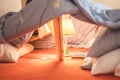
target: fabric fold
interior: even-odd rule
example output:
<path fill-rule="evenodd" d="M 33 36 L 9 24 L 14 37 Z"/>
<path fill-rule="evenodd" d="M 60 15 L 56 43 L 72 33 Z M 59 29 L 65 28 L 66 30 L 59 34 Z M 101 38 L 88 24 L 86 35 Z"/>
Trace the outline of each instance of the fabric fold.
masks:
<path fill-rule="evenodd" d="M 120 28 L 120 9 L 112 9 L 109 7 L 105 5 L 98 3 L 94 2 L 91 0 L 73 0 L 75 4 L 84 15 L 88 18 L 95 23 L 99 25 L 102 25 L 111 29 L 116 29 Z M 82 13 L 78 13 L 76 14 L 80 14 Z"/>
<path fill-rule="evenodd" d="M 5 22 L 8 17 L 14 14 L 14 12 L 8 12 L 8 13 L 0 17 L 0 45 L 2 43 L 6 43 L 6 39 L 5 41 L 3 34 L 3 30 L 2 30 Z"/>
<path fill-rule="evenodd" d="M 40 27 L 49 21 L 60 16 L 64 14 L 70 14 L 74 17 L 80 20 L 82 20 L 79 15 L 79 14 L 83 14 L 84 16 L 92 21 L 96 24 L 105 26 L 111 29 L 116 29 L 120 28 L 120 9 L 112 9 L 108 7 L 108 6 L 93 2 L 92 0 L 32 0 L 32 1 L 18 12 L 15 13 L 11 16 L 6 19 L 4 23 L 4 27 L 3 24 L 1 29 L 0 27 L 1 32 L 0 37 L 0 43 L 9 42 L 10 42 L 20 37 L 25 35 L 25 34 L 37 29 L 39 27 Z"/>
<path fill-rule="evenodd" d="M 27 33 L 36 29 L 39 27 L 40 27 L 49 21 L 62 15 L 62 14 L 73 13 L 74 13 L 75 9 L 76 11 L 77 9 L 73 3 L 68 0 L 34 0 L 32 1 L 22 9 L 18 12 L 11 16 L 5 21 L 3 29 L 4 35 L 3 35 L 6 41 L 9 42 L 16 38 L 17 38 L 25 34 L 26 33 Z"/>

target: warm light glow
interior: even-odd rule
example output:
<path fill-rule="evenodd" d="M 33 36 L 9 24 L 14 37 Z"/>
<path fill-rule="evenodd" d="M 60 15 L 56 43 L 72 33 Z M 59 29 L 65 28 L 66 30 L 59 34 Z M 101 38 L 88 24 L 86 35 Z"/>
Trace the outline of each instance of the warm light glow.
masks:
<path fill-rule="evenodd" d="M 75 34 L 74 26 L 72 20 L 70 19 L 63 19 L 62 22 L 63 35 L 66 36 L 67 35 L 71 35 Z"/>
<path fill-rule="evenodd" d="M 53 20 L 52 20 L 47 23 L 47 24 L 49 28 L 52 33 L 53 37 L 54 35 L 54 24 Z"/>
<path fill-rule="evenodd" d="M 64 55 L 65 56 L 67 57 L 70 56 L 68 49 L 68 45 L 67 38 L 70 37 L 70 36 L 75 34 L 75 31 L 73 23 L 71 17 L 70 19 L 70 15 L 63 15 L 62 18 L 62 28 L 63 38 L 64 40 L 63 41 Z"/>

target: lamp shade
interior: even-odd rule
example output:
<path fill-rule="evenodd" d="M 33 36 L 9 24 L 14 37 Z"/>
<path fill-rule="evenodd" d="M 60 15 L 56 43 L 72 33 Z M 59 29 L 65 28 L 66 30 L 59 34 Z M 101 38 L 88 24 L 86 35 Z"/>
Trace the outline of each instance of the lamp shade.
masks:
<path fill-rule="evenodd" d="M 75 34 L 75 31 L 73 23 L 71 19 L 63 19 L 62 22 L 62 26 L 63 36 L 71 35 Z"/>

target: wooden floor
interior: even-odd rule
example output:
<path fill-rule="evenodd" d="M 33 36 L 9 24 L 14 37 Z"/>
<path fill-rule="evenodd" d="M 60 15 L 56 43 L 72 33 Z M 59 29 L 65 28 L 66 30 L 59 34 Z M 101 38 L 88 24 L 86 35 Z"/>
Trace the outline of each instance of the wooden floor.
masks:
<path fill-rule="evenodd" d="M 44 49 L 40 50 L 35 50 L 30 53 L 25 55 L 19 59 L 17 63 L 0 63 L 0 80 L 120 80 L 120 78 L 116 77 L 112 74 L 107 75 L 103 75 L 95 76 L 91 75 L 90 71 L 86 70 L 82 70 L 80 67 L 80 65 L 84 62 L 82 58 L 73 59 L 69 58 L 61 62 L 57 61 L 56 57 L 56 53 L 55 49 Z M 83 52 L 87 50 L 85 49 L 75 49 L 71 48 L 70 51 L 71 52 L 81 51 Z"/>

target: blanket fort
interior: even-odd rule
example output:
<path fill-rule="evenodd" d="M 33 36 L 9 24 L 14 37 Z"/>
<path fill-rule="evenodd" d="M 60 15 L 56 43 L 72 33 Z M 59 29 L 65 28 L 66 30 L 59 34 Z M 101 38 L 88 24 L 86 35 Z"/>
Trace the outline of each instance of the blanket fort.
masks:
<path fill-rule="evenodd" d="M 55 18 L 64 14 L 70 14 L 74 17 L 77 18 L 80 20 L 82 20 L 78 18 L 80 17 L 76 17 L 76 15 L 78 15 L 82 13 L 86 17 L 92 21 L 96 24 L 101 25 L 103 25 L 111 29 L 116 29 L 120 28 L 120 9 L 114 10 L 116 9 L 112 9 L 104 5 L 97 3 L 96 3 L 91 0 L 32 0 L 30 3 L 19 11 L 9 15 L 7 14 L 6 14 L 0 18 L 0 43 L 8 43 L 13 41 L 20 37 L 24 36 L 28 33 L 29 33 L 34 30 L 38 28 L 38 26 L 42 26 L 43 25 L 49 21 Z"/>

